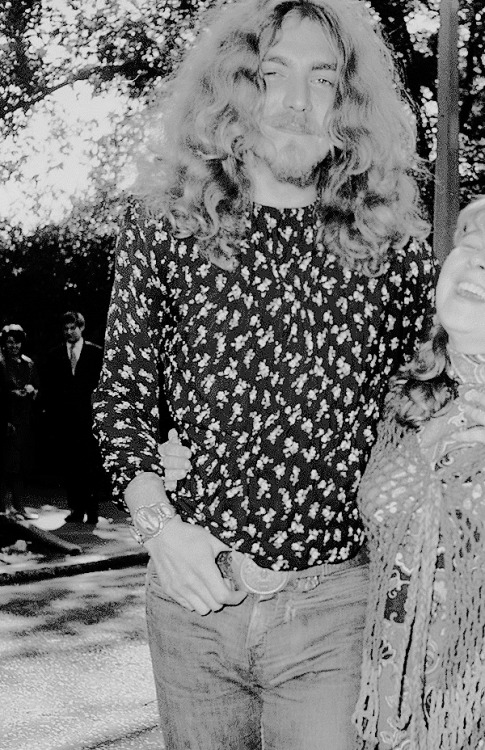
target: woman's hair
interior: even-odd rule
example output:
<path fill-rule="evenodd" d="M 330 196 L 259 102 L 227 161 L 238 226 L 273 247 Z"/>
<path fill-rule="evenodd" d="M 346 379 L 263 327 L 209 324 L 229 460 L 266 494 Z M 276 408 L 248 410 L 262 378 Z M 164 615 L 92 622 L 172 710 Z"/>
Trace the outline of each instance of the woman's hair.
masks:
<path fill-rule="evenodd" d="M 447 349 L 448 335 L 435 314 L 428 331 L 427 336 L 419 348 L 415 357 L 409 365 L 403 369 L 392 385 L 388 401 L 390 408 L 399 422 L 408 426 L 418 427 L 436 413 L 450 400 L 456 396 L 456 384 L 449 375 L 450 363 Z M 475 231 L 481 232 L 485 238 L 485 196 L 480 196 L 460 211 L 454 236 L 454 245 L 458 245 L 466 234 Z"/>
<path fill-rule="evenodd" d="M 456 230 L 454 234 L 454 241 L 455 245 L 459 244 L 465 235 L 471 232 L 476 231 L 483 233 L 485 237 L 485 196 L 479 196 L 462 209 L 458 217 Z"/>
<path fill-rule="evenodd" d="M 346 264 L 371 276 L 383 272 L 388 249 L 405 245 L 411 237 L 422 238 L 429 228 L 420 215 L 417 186 L 412 172 L 420 168 L 415 152 L 415 121 L 397 76 L 391 55 L 362 1 L 356 0 L 241 0 L 217 7 L 212 25 L 200 34 L 198 42 L 181 65 L 160 105 L 163 109 L 163 131 L 160 135 L 160 155 L 141 171 L 135 192 L 142 196 L 152 212 L 168 216 L 178 236 L 195 236 L 207 255 L 218 264 L 234 268 L 239 236 L 243 233 L 243 218 L 251 203 L 251 185 L 245 166 L 245 154 L 251 151 L 261 133 L 259 124 L 265 91 L 260 62 L 276 40 L 287 15 L 320 23 L 337 56 L 338 66 L 333 108 L 326 121 L 332 150 L 320 168 L 316 214 L 321 219 L 320 240 Z"/>
<path fill-rule="evenodd" d="M 10 324 L 3 327 L 0 333 L 0 346 L 4 347 L 6 342 L 7 338 L 12 338 L 18 343 L 24 344 L 26 340 L 26 334 L 23 328 L 18 324 Z"/>
<path fill-rule="evenodd" d="M 409 427 L 418 428 L 455 397 L 457 392 L 455 383 L 449 375 L 450 362 L 447 349 L 448 335 L 435 315 L 429 327 L 427 337 L 420 346 L 414 358 L 409 365 L 403 367 L 399 375 L 393 380 L 387 400 L 387 413 L 392 415 L 399 423 Z"/>

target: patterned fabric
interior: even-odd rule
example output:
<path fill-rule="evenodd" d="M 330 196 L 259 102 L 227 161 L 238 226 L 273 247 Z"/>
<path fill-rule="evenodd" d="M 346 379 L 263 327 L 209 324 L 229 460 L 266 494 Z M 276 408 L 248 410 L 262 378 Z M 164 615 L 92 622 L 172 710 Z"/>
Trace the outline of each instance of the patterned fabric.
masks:
<path fill-rule="evenodd" d="M 400 750 L 478 750 L 485 747 L 485 612 L 481 612 L 485 589 L 483 538 L 485 531 L 485 447 L 480 444 L 457 443 L 452 434 L 471 425 L 463 404 L 466 391 L 484 386 L 485 358 L 452 353 L 452 371 L 458 382 L 458 397 L 427 423 L 419 432 L 406 431 L 391 422 L 383 423 L 360 487 L 360 505 L 368 535 L 371 586 L 365 640 L 361 694 L 354 717 L 368 748 Z"/>
<path fill-rule="evenodd" d="M 479 354 L 467 354 L 459 352 L 448 346 L 448 352 L 451 365 L 450 375 L 459 382 L 465 385 L 470 385 L 474 387 L 481 387 L 485 386 L 485 355 Z"/>
<path fill-rule="evenodd" d="M 371 279 L 344 268 L 315 240 L 316 226 L 313 207 L 280 210 L 256 205 L 246 220 L 247 232 L 241 243 L 238 269 L 230 273 L 207 261 L 194 239 L 173 239 L 164 220 L 146 220 L 135 204 L 129 215 L 118 247 L 116 272 L 107 329 L 104 368 L 95 406 L 97 427 L 106 465 L 118 494 L 139 471 L 162 472 L 157 456 L 158 427 L 157 394 L 159 370 L 163 373 L 170 410 L 182 441 L 193 449 L 192 470 L 171 498 L 184 519 L 204 526 L 226 543 L 253 556 L 257 563 L 266 567 L 299 569 L 352 557 L 363 542 L 363 531 L 354 495 L 373 440 L 380 406 L 389 378 L 406 357 L 411 355 L 434 289 L 434 268 L 430 252 L 414 244 L 393 253 L 387 273 Z"/>

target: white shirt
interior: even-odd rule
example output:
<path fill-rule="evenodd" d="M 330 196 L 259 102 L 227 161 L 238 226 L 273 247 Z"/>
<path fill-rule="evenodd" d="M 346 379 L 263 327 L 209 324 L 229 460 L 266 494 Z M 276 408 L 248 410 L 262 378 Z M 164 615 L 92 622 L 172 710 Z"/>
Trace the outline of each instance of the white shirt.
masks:
<path fill-rule="evenodd" d="M 83 338 L 81 338 L 73 344 L 69 342 L 66 343 L 68 357 L 71 363 L 73 374 L 81 353 L 84 341 Z M 74 355 L 74 362 L 73 364 L 72 352 Z"/>

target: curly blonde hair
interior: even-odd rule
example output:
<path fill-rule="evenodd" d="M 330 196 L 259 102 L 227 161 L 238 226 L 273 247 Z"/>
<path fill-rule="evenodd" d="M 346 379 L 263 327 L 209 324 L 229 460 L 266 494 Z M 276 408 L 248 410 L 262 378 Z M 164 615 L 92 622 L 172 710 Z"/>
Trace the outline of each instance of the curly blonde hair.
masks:
<path fill-rule="evenodd" d="M 401 424 L 418 428 L 457 395 L 456 384 L 450 376 L 450 359 L 448 353 L 448 334 L 435 314 L 428 327 L 427 335 L 420 346 L 415 357 L 393 381 L 388 398 L 388 412 L 392 412 Z M 479 196 L 460 211 L 454 236 L 454 245 L 459 245 L 462 239 L 471 232 L 477 231 L 482 233 L 485 240 L 485 196 Z"/>
<path fill-rule="evenodd" d="M 245 158 L 260 134 L 259 123 L 265 88 L 260 66 L 265 54 L 277 38 L 288 14 L 319 23 L 338 55 L 338 76 L 333 107 L 327 127 L 332 149 L 319 170 L 316 216 L 321 220 L 319 240 L 346 265 L 373 277 L 384 271 L 389 249 L 404 246 L 411 237 L 422 238 L 428 233 L 428 224 L 422 219 L 414 173 L 419 166 L 415 151 L 415 120 L 397 77 L 391 55 L 362 0 L 238 0 L 216 7 L 213 18 L 179 68 L 159 106 L 163 108 L 163 136 L 160 140 L 160 155 L 140 175 L 137 191 L 152 211 L 167 215 L 177 236 L 195 236 L 208 257 L 217 264 L 233 269 L 237 264 L 238 239 L 243 232 L 243 219 L 251 204 L 251 185 L 245 166 Z"/>

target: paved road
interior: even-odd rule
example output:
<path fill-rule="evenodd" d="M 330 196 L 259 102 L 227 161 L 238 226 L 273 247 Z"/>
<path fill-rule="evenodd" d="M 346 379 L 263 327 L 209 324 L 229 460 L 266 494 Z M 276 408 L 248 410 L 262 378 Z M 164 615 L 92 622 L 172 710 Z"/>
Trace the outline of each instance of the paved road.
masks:
<path fill-rule="evenodd" d="M 144 568 L 89 573 L 76 576 L 0 588 L 0 750 L 157 750 L 163 750 L 163 742 L 157 726 L 157 712 L 144 623 Z"/>

